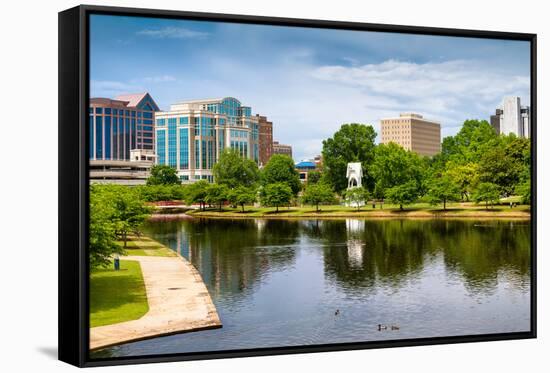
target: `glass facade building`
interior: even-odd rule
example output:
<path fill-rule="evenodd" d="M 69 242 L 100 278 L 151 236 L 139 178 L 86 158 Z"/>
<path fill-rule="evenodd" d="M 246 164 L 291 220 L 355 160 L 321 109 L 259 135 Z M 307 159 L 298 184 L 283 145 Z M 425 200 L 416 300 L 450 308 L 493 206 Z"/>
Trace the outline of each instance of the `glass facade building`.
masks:
<path fill-rule="evenodd" d="M 242 157 L 247 157 L 259 163 L 259 132 L 258 117 L 252 115 L 251 107 L 243 106 L 239 100 L 231 97 L 216 99 L 187 101 L 171 105 L 170 111 L 155 113 L 155 120 L 157 163 L 168 165 L 177 169 L 179 177 L 183 182 L 201 180 L 213 181 L 212 168 L 225 148 L 231 148 L 237 150 Z"/>
<path fill-rule="evenodd" d="M 154 152 L 155 148 L 154 114 L 159 108 L 148 93 L 121 95 L 114 99 L 104 98 L 91 98 L 89 109 L 89 141 L 90 159 L 95 161 L 102 160 L 107 161 L 111 160 L 130 161 L 130 151 L 139 149 Z"/>

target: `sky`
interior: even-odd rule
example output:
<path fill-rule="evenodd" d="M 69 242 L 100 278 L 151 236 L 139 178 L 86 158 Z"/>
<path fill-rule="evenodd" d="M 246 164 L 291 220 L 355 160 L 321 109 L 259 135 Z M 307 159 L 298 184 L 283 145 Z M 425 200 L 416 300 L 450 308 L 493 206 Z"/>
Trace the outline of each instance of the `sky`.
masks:
<path fill-rule="evenodd" d="M 381 118 L 396 117 L 403 112 L 414 112 L 442 123 L 442 137 L 456 134 L 466 119 L 488 119 L 505 96 L 520 96 L 523 105 L 528 105 L 530 98 L 530 47 L 528 42 L 519 41 L 306 28 L 135 17 L 92 15 L 90 22 L 90 59 L 91 97 L 113 97 L 123 93 L 149 92 L 162 110 L 169 110 L 171 104 L 184 100 L 214 98 L 231 96 L 237 98 L 243 105 L 252 107 L 253 114 L 265 115 L 273 124 L 273 140 L 292 145 L 295 161 L 311 158 L 321 152 L 323 140 L 331 136 L 343 123 L 360 123 L 372 125 L 379 134 Z"/>

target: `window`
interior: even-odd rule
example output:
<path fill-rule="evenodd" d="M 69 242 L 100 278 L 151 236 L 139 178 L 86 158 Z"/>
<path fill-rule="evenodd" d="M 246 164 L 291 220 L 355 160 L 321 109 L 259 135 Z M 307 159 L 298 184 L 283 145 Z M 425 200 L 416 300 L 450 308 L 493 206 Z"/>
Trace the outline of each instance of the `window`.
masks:
<path fill-rule="evenodd" d="M 125 130 L 124 135 L 124 142 L 125 146 L 124 159 L 130 159 L 130 150 L 131 144 L 130 139 L 131 141 L 130 132 L 130 120 L 129 118 L 125 118 L 124 129 Z"/>
<path fill-rule="evenodd" d="M 220 152 L 223 151 L 225 142 L 224 141 L 224 130 L 219 130 L 218 133 L 218 148 Z"/>
<path fill-rule="evenodd" d="M 179 124 L 182 125 L 188 125 L 189 123 L 189 118 L 187 117 L 179 117 Z"/>
<path fill-rule="evenodd" d="M 96 107 L 96 114 L 102 114 L 103 110 L 102 108 L 98 107 Z"/>
<path fill-rule="evenodd" d="M 111 113 L 111 109 L 109 108 L 105 108 L 104 114 L 105 112 L 106 116 L 107 114 L 110 115 Z"/>
<path fill-rule="evenodd" d="M 208 169 L 211 169 L 216 161 L 215 158 L 215 142 L 213 141 L 208 141 Z"/>
<path fill-rule="evenodd" d="M 177 167 L 177 140 L 176 136 L 177 136 L 176 118 L 169 118 L 168 121 L 168 165 L 175 168 Z"/>
<path fill-rule="evenodd" d="M 202 140 L 201 149 L 202 163 L 201 161 L 202 167 L 202 169 L 207 169 L 207 150 L 206 141 L 204 140 Z"/>
<path fill-rule="evenodd" d="M 111 116 L 105 116 L 104 121 L 105 119 L 105 159 L 110 161 L 111 157 Z M 107 113 L 107 108 L 106 111 Z"/>
<path fill-rule="evenodd" d="M 136 121 L 137 120 L 133 119 L 131 121 L 132 126 L 131 133 L 131 149 L 135 149 L 136 147 L 136 138 L 137 132 Z M 128 154 L 128 158 L 129 160 L 129 156 Z"/>
<path fill-rule="evenodd" d="M 195 168 L 198 169 L 200 168 L 200 142 L 199 140 L 195 140 Z"/>
<path fill-rule="evenodd" d="M 166 131 L 164 130 L 161 130 L 157 131 L 157 146 L 156 144 L 157 149 L 158 163 L 162 165 L 166 163 L 166 144 L 165 139 Z"/>
<path fill-rule="evenodd" d="M 96 145 L 96 159 L 103 159 L 103 122 L 102 124 L 103 117 L 101 116 L 97 116 L 96 118 L 95 133 L 96 137 L 95 141 Z"/>
<path fill-rule="evenodd" d="M 180 161 L 179 168 L 182 169 L 188 169 L 189 167 L 189 147 L 188 140 L 189 142 L 188 132 L 189 132 L 187 128 L 183 129 L 179 129 L 179 139 Z"/>
<path fill-rule="evenodd" d="M 89 117 L 89 148 L 90 158 L 92 158 L 93 159 L 95 154 L 94 143 L 94 117 L 95 116 L 91 115 Z"/>
<path fill-rule="evenodd" d="M 113 130 L 112 140 L 112 144 L 113 150 L 112 159 L 118 160 L 118 121 L 117 117 L 113 117 L 112 132 Z"/>
<path fill-rule="evenodd" d="M 165 119 L 163 118 L 159 119 L 157 119 L 157 126 L 165 126 Z"/>

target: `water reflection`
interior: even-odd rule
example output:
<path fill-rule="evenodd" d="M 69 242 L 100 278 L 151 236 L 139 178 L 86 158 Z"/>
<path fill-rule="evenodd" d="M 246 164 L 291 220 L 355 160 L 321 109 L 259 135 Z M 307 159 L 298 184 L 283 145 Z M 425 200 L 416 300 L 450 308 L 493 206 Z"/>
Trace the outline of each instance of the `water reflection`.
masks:
<path fill-rule="evenodd" d="M 299 231 L 299 226 L 293 222 L 284 222 L 241 220 L 232 221 L 226 220 L 221 220 L 212 225 L 212 220 L 200 219 L 193 220 L 172 221 L 150 224 L 147 228 L 156 239 L 164 243 L 191 261 L 200 272 L 211 293 L 215 297 L 224 297 L 237 303 L 247 295 L 254 291 L 254 287 L 261 283 L 262 278 L 272 272 L 292 265 L 295 254 L 294 245 L 298 241 Z"/>
<path fill-rule="evenodd" d="M 522 331 L 529 329 L 530 253 L 530 224 L 523 221 L 427 220 L 211 220 L 190 219 L 181 221 L 150 222 L 145 228 L 148 234 L 174 249 L 190 260 L 200 272 L 212 296 L 224 325 L 222 329 L 179 335 L 132 343 L 98 352 L 94 356 L 114 356 L 282 346 L 295 345 Z M 376 330 L 378 323 L 399 323 L 400 330 L 387 335 Z M 335 318 L 336 308 L 342 312 Z"/>

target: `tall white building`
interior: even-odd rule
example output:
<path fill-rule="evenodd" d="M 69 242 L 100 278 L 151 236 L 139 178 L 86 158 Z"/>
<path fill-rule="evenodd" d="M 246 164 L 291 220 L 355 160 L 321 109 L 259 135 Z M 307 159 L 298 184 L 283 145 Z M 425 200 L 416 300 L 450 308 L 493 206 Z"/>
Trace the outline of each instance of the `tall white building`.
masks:
<path fill-rule="evenodd" d="M 516 136 L 530 138 L 530 108 L 527 106 L 521 106 L 520 97 L 513 96 L 504 98 L 500 108 L 497 108 L 495 115 L 491 115 L 491 124 L 497 133 L 507 135 L 513 132 Z"/>

